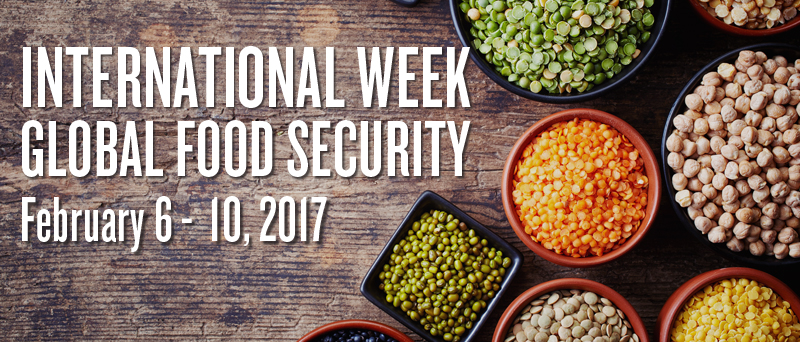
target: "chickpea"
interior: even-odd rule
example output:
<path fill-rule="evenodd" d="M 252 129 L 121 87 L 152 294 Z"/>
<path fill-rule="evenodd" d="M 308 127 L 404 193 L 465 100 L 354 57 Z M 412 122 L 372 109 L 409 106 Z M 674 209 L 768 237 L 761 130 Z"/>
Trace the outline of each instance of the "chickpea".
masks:
<path fill-rule="evenodd" d="M 790 190 L 788 186 L 785 182 L 782 181 L 775 184 L 770 188 L 770 192 L 774 200 L 788 196 Z"/>
<path fill-rule="evenodd" d="M 719 114 L 721 111 L 722 105 L 718 101 L 724 98 L 724 93 L 721 88 L 715 88 L 720 91 L 718 95 L 722 95 L 720 96 L 719 96 L 713 101 L 709 103 L 704 106 L 704 113 L 708 115 Z"/>
<path fill-rule="evenodd" d="M 704 137 L 700 137 L 695 143 L 697 148 L 696 152 L 697 154 L 702 156 L 707 154 L 711 151 L 710 147 L 710 143 L 708 139 Z"/>
<path fill-rule="evenodd" d="M 795 74 L 790 76 L 786 83 L 787 87 L 791 90 L 800 90 L 800 74 Z"/>
<path fill-rule="evenodd" d="M 721 85 L 723 80 L 722 79 L 719 73 L 715 72 L 708 72 L 710 73 L 706 73 L 703 77 L 702 84 L 708 86 L 716 86 L 714 87 Z"/>
<path fill-rule="evenodd" d="M 796 120 L 796 118 L 792 116 L 787 115 L 783 115 L 783 116 L 776 119 L 776 127 L 779 131 L 784 132 L 791 130 L 791 128 L 794 124 Z"/>
<path fill-rule="evenodd" d="M 694 192 L 698 192 L 702 190 L 703 183 L 701 182 L 695 177 L 690 179 L 689 180 L 686 188 L 691 191 Z"/>
<path fill-rule="evenodd" d="M 793 216 L 793 213 L 790 207 L 786 205 L 780 205 L 779 208 L 779 214 L 778 219 L 784 223 L 785 225 L 785 221 Z M 776 225 L 776 229 L 778 229 L 777 227 Z"/>
<path fill-rule="evenodd" d="M 771 59 L 767 59 L 763 64 L 763 72 L 769 75 L 773 75 L 776 71 L 779 66 L 778 65 L 775 60 Z M 752 76 L 750 73 L 750 69 L 748 69 L 748 75 Z"/>
<path fill-rule="evenodd" d="M 719 102 L 722 107 L 726 106 L 730 106 L 732 108 L 736 107 L 735 106 L 735 102 L 734 98 L 730 98 L 726 97 L 719 101 Z"/>
<path fill-rule="evenodd" d="M 799 242 L 789 245 L 789 256 L 793 258 L 800 258 L 800 242 Z"/>
<path fill-rule="evenodd" d="M 742 86 L 736 83 L 729 83 L 725 85 L 725 93 L 727 97 L 732 98 L 736 98 L 744 93 L 743 92 Z"/>
<path fill-rule="evenodd" d="M 760 175 L 753 175 L 749 177 L 748 176 L 747 183 L 751 190 L 759 190 L 765 188 L 767 183 L 764 180 Z"/>
<path fill-rule="evenodd" d="M 785 145 L 783 141 L 783 133 L 780 131 L 776 130 L 773 134 L 773 141 L 771 145 L 773 147 L 778 147 L 778 146 L 782 147 Z"/>
<path fill-rule="evenodd" d="M 759 65 L 752 65 L 747 69 L 747 73 L 750 79 L 752 80 L 757 79 L 761 79 L 762 76 L 764 72 L 764 69 Z"/>
<path fill-rule="evenodd" d="M 739 151 L 736 146 L 729 144 L 726 145 L 721 147 L 720 152 L 722 156 L 729 160 L 736 160 L 739 156 Z"/>
<path fill-rule="evenodd" d="M 704 155 L 697 157 L 698 164 L 700 165 L 701 169 L 704 168 L 710 168 L 711 166 L 711 156 L 709 155 Z"/>
<path fill-rule="evenodd" d="M 792 217 L 787 220 L 786 221 L 786 225 L 789 227 L 796 229 L 799 227 L 800 227 L 800 218 L 796 217 Z M 795 211 L 794 207 L 793 209 L 793 213 Z"/>
<path fill-rule="evenodd" d="M 670 167 L 674 170 L 679 170 L 683 168 L 685 158 L 684 157 L 681 153 L 672 152 L 668 155 L 667 160 L 667 162 Z"/>
<path fill-rule="evenodd" d="M 717 93 L 716 92 L 716 88 L 712 86 L 699 86 L 696 90 L 697 96 L 698 94 L 704 103 L 709 103 L 715 100 L 716 98 Z"/>
<path fill-rule="evenodd" d="M 797 130 L 791 129 L 792 130 L 788 130 L 783 133 L 783 140 L 784 144 L 788 145 L 792 145 L 797 143 L 800 142 L 800 134 Z M 791 156 L 791 153 L 788 154 Z"/>
<path fill-rule="evenodd" d="M 742 161 L 738 163 L 739 174 L 743 177 L 749 177 L 753 175 L 754 171 L 751 165 L 748 161 Z M 747 184 L 746 181 L 745 184 Z"/>
<path fill-rule="evenodd" d="M 743 223 L 749 224 L 750 223 L 755 222 L 756 218 L 755 210 L 748 208 L 741 208 L 736 211 L 735 215 L 738 220 Z"/>
<path fill-rule="evenodd" d="M 724 174 L 720 173 L 716 173 L 712 179 L 712 185 L 715 189 L 720 190 L 724 189 L 727 185 L 728 183 L 728 179 Z"/>
<path fill-rule="evenodd" d="M 718 67 L 717 71 L 721 78 L 725 80 L 730 81 L 735 74 L 736 70 L 735 66 L 729 63 L 723 63 L 718 66 Z"/>
<path fill-rule="evenodd" d="M 693 120 L 685 115 L 681 114 L 676 116 L 673 120 L 673 124 L 677 130 L 681 132 L 688 133 L 692 131 L 694 124 Z"/>
<path fill-rule="evenodd" d="M 791 75 L 786 67 L 782 66 L 781 66 L 776 69 L 774 74 L 773 75 L 773 80 L 777 83 L 781 84 L 785 84 L 789 81 L 788 80 Z"/>
<path fill-rule="evenodd" d="M 710 219 L 706 217 L 702 216 L 695 218 L 694 221 L 695 227 L 704 234 L 708 233 L 715 225 L 713 221 Z"/>
<path fill-rule="evenodd" d="M 761 168 L 766 167 L 771 164 L 774 158 L 774 156 L 772 152 L 768 149 L 764 149 L 758 154 L 757 158 L 757 162 L 758 166 L 763 167 Z"/>
<path fill-rule="evenodd" d="M 790 99 L 788 104 L 792 106 L 799 105 L 800 105 L 800 90 L 791 90 L 790 93 Z"/>
<path fill-rule="evenodd" d="M 693 133 L 697 134 L 702 136 L 703 135 L 707 134 L 710 129 L 709 124 L 707 120 L 703 118 L 699 118 L 694 121 L 694 124 Z M 716 112 L 719 113 L 719 111 Z"/>
<path fill-rule="evenodd" d="M 763 92 L 764 93 L 767 100 L 772 100 L 773 97 L 776 90 L 777 89 L 775 85 L 770 83 L 766 83 L 762 82 L 762 88 L 761 92 Z"/>
<path fill-rule="evenodd" d="M 726 234 L 725 230 L 721 227 L 718 226 L 713 228 L 709 231 L 707 236 L 708 236 L 709 241 L 713 243 L 722 243 L 726 241 Z"/>
<path fill-rule="evenodd" d="M 721 148 L 727 144 L 724 139 L 718 136 L 712 136 L 710 140 L 710 147 L 712 151 L 716 154 L 720 154 L 721 152 Z"/>
<path fill-rule="evenodd" d="M 771 84 L 773 83 L 771 78 L 769 75 L 763 74 L 761 78 L 760 81 L 761 79 L 762 84 L 766 85 Z"/>
<path fill-rule="evenodd" d="M 683 191 L 685 190 L 688 183 L 688 180 L 684 174 L 680 173 L 675 173 L 672 177 L 672 184 L 675 189 L 679 191 Z M 677 199 L 677 194 L 676 196 L 676 201 Z"/>
<path fill-rule="evenodd" d="M 787 67 L 788 65 L 788 60 L 784 57 L 780 55 L 778 55 L 773 58 L 773 59 L 776 63 L 778 67 Z"/>
<path fill-rule="evenodd" d="M 696 145 L 696 143 L 690 140 L 683 140 L 683 147 L 681 151 L 681 154 L 685 157 L 690 157 L 695 154 L 697 150 Z"/>
<path fill-rule="evenodd" d="M 685 97 L 685 103 L 687 107 L 688 108 L 692 110 L 699 111 L 703 108 L 703 101 L 699 94 L 690 94 Z"/>
<path fill-rule="evenodd" d="M 705 205 L 707 201 L 707 197 L 700 192 L 695 192 L 694 194 L 693 192 L 691 198 L 692 202 L 689 206 L 695 208 L 700 209 Z"/>
<path fill-rule="evenodd" d="M 733 238 L 728 241 L 726 245 L 731 251 L 736 252 L 740 252 L 744 250 L 745 246 L 744 242 L 738 239 Z"/>
<path fill-rule="evenodd" d="M 687 159 L 689 160 L 685 160 L 682 170 L 684 175 L 688 178 L 692 178 L 696 176 L 699 172 L 701 168 L 699 164 L 696 160 L 692 159 Z"/>
<path fill-rule="evenodd" d="M 761 110 L 765 108 L 767 104 L 767 100 L 765 95 L 763 92 L 759 92 L 751 96 L 750 101 L 750 109 L 756 111 L 757 111 Z"/>
<path fill-rule="evenodd" d="M 800 144 L 792 144 L 787 150 L 788 153 L 789 151 L 790 156 L 796 159 L 799 158 L 800 158 Z"/>
<path fill-rule="evenodd" d="M 758 80 L 750 80 L 746 82 L 743 88 L 744 94 L 748 95 L 746 96 L 751 96 L 761 91 L 763 87 L 763 84 L 760 79 L 756 79 Z"/>
<path fill-rule="evenodd" d="M 718 131 L 724 129 L 724 123 L 723 118 L 721 114 L 714 114 L 709 116 L 706 120 L 708 124 L 708 127 L 710 131 Z M 729 106 L 728 106 L 732 111 L 733 109 L 733 108 Z M 735 114 L 735 110 L 734 109 L 734 114 Z"/>
<path fill-rule="evenodd" d="M 734 236 L 738 239 L 746 239 L 750 234 L 750 225 L 743 222 L 739 222 L 734 226 L 733 231 Z"/>
<path fill-rule="evenodd" d="M 774 157 L 774 161 L 779 164 L 783 164 L 788 162 L 792 158 L 788 151 L 788 150 L 783 147 L 779 146 L 777 146 L 773 148 L 772 153 Z"/>
<path fill-rule="evenodd" d="M 745 196 L 749 194 L 750 194 L 751 190 L 746 180 L 743 179 L 739 180 L 734 184 L 734 188 L 735 188 L 739 197 Z"/>
<path fill-rule="evenodd" d="M 778 241 L 785 244 L 791 244 L 797 242 L 798 235 L 794 228 L 789 227 L 785 227 L 787 228 L 782 229 L 778 235 Z"/>
<path fill-rule="evenodd" d="M 735 212 L 741 208 L 741 204 L 739 200 L 729 203 L 722 203 L 722 211 L 734 214 Z M 721 203 L 721 195 L 714 200 L 720 200 Z"/>
<path fill-rule="evenodd" d="M 689 109 L 682 114 L 693 120 L 696 120 L 704 117 L 703 113 Z"/>
<path fill-rule="evenodd" d="M 740 112 L 745 113 L 750 110 L 750 104 L 751 100 L 749 96 L 745 95 L 743 95 L 735 99 L 735 103 L 733 107 L 736 111 Z M 723 113 L 723 119 L 726 119 L 725 113 L 723 107 L 722 115 Z M 725 122 L 729 122 L 731 121 L 727 121 Z"/>
<path fill-rule="evenodd" d="M 755 256 L 759 256 L 763 255 L 766 250 L 766 248 L 765 244 L 761 241 L 757 241 L 753 243 L 750 243 L 748 247 L 751 254 Z"/>
<path fill-rule="evenodd" d="M 711 183 L 714 175 L 714 173 L 711 169 L 707 168 L 702 168 L 697 175 L 697 179 L 701 181 L 704 185 L 709 184 Z"/>
<path fill-rule="evenodd" d="M 718 193 L 717 189 L 711 184 L 704 184 L 701 190 L 701 193 L 706 196 L 707 199 L 712 200 L 717 197 Z"/>
<path fill-rule="evenodd" d="M 781 260 L 786 258 L 789 254 L 789 247 L 785 244 L 778 242 L 773 247 L 773 255 L 774 255 L 776 259 Z"/>
<path fill-rule="evenodd" d="M 773 243 L 774 239 L 777 234 L 771 230 L 774 225 L 774 220 L 767 216 L 762 216 L 759 220 L 759 225 L 762 229 L 762 234 L 761 232 L 762 240 L 766 243 Z M 772 231 L 772 234 L 768 233 L 768 232 Z M 770 239 L 772 240 L 767 240 Z"/>
<path fill-rule="evenodd" d="M 748 126 L 757 127 L 759 126 L 763 117 L 760 113 L 753 111 L 748 111 L 745 115 L 744 120 L 745 122 Z"/>
<path fill-rule="evenodd" d="M 727 105 L 721 108 L 720 113 L 721 118 L 724 123 L 731 123 L 735 121 L 738 116 L 737 112 L 738 108 L 735 103 L 734 107 Z M 749 107 L 749 103 L 748 101 L 748 105 Z"/>
<path fill-rule="evenodd" d="M 737 150 L 741 150 L 745 145 L 744 141 L 742 141 L 741 136 L 737 135 L 733 135 L 728 138 L 728 145 L 733 145 Z M 743 158 L 747 159 L 744 155 L 743 153 L 738 153 L 738 155 L 737 160 Z"/>
<path fill-rule="evenodd" d="M 698 209 L 690 207 L 687 207 L 687 212 L 690 218 L 693 220 L 703 215 L 702 209 Z"/>
<path fill-rule="evenodd" d="M 794 165 L 790 167 L 789 166 L 788 170 L 789 176 L 788 174 L 788 179 L 794 181 L 800 181 L 800 165 Z"/>
<path fill-rule="evenodd" d="M 743 50 L 739 52 L 739 54 L 737 60 L 739 62 L 743 65 L 748 68 L 753 65 L 757 62 L 756 53 L 750 50 Z"/>
<path fill-rule="evenodd" d="M 764 146 L 768 146 L 773 142 L 774 138 L 774 136 L 770 131 L 766 130 L 759 130 L 758 133 L 758 144 Z M 765 118 L 762 122 L 762 127 L 766 121 L 773 120 L 770 118 Z"/>
<path fill-rule="evenodd" d="M 666 147 L 669 151 L 674 152 L 681 152 L 683 148 L 683 139 L 679 136 L 677 134 L 673 133 L 668 138 L 666 143 Z"/>
<path fill-rule="evenodd" d="M 743 72 L 739 72 L 735 74 L 733 82 L 741 86 L 742 86 L 750 79 L 746 72 L 747 71 Z"/>
<path fill-rule="evenodd" d="M 779 104 L 771 103 L 765 107 L 767 116 L 771 117 L 772 118 L 777 119 L 784 115 L 786 112 L 786 108 L 783 106 Z M 752 98 L 754 99 L 759 95 L 757 94 Z M 753 105 L 753 101 L 751 101 L 751 106 Z"/>
<path fill-rule="evenodd" d="M 738 193 L 733 185 L 727 185 L 727 186 L 723 188 L 721 194 L 723 203 L 727 203 L 727 204 L 735 202 L 738 198 Z"/>
<path fill-rule="evenodd" d="M 706 203 L 702 210 L 703 210 L 704 216 L 709 218 L 713 220 L 714 219 L 718 218 L 721 213 L 722 213 L 718 207 L 713 203 L 708 202 L 710 203 Z"/>
<path fill-rule="evenodd" d="M 755 127 L 751 126 L 748 126 L 741 131 L 741 139 L 744 143 L 748 144 L 752 144 L 757 142 L 758 136 L 758 131 Z"/>
<path fill-rule="evenodd" d="M 763 150 L 763 147 L 759 144 L 756 143 L 752 144 L 748 144 L 744 146 L 744 154 L 750 159 L 754 159 L 750 161 L 752 161 L 756 158 L 759 153 Z M 741 157 L 741 152 L 740 155 Z M 751 163 L 754 164 L 756 163 Z"/>
<path fill-rule="evenodd" d="M 769 199 L 770 193 L 769 188 L 765 186 L 764 188 L 756 190 L 753 191 L 753 198 L 757 203 L 761 203 Z"/>

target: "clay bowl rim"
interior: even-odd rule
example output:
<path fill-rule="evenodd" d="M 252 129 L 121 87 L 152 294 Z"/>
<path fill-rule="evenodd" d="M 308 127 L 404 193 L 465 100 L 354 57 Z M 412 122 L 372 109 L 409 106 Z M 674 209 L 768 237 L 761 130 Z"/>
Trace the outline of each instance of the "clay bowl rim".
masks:
<path fill-rule="evenodd" d="M 594 267 L 615 260 L 631 250 L 638 244 L 653 225 L 660 204 L 662 188 L 659 164 L 653 151 L 647 142 L 638 131 L 622 119 L 603 111 L 584 108 L 576 108 L 562 111 L 552 114 L 538 121 L 524 132 L 518 139 L 509 153 L 504 166 L 502 184 L 502 199 L 505 213 L 508 220 L 519 239 L 536 254 L 553 263 L 564 266 L 577 268 Z M 616 129 L 630 140 L 639 152 L 645 163 L 645 173 L 649 180 L 648 193 L 648 203 L 642 223 L 636 233 L 621 247 L 602 256 L 597 256 L 577 258 L 561 255 L 547 249 L 540 244 L 532 240 L 529 235 L 525 233 L 523 224 L 519 220 L 512 197 L 513 188 L 512 181 L 516 164 L 524 150 L 537 135 L 557 122 L 568 121 L 575 118 L 588 119 L 608 125 Z"/>
<path fill-rule="evenodd" d="M 341 320 L 329 323 L 319 327 L 311 331 L 299 339 L 298 342 L 311 342 L 320 337 L 328 333 L 335 331 L 349 329 L 372 330 L 384 334 L 400 342 L 413 342 L 412 339 L 398 330 L 389 326 L 378 322 L 366 320 Z"/>
<path fill-rule="evenodd" d="M 717 28 L 728 33 L 742 36 L 761 37 L 773 35 L 785 32 L 794 28 L 800 25 L 800 14 L 787 23 L 768 29 L 750 29 L 742 28 L 732 25 L 726 24 L 721 20 L 711 16 L 700 4 L 698 0 L 688 0 L 690 3 L 692 8 L 708 23 Z"/>
<path fill-rule="evenodd" d="M 503 342 L 507 332 L 510 327 L 513 320 L 525 306 L 540 296 L 547 293 L 557 290 L 567 289 L 571 290 L 574 289 L 594 292 L 595 293 L 610 300 L 618 309 L 622 310 L 631 324 L 635 333 L 640 337 L 640 342 L 649 342 L 649 338 L 644 323 L 635 308 L 620 294 L 611 288 L 601 283 L 586 279 L 580 278 L 561 278 L 538 284 L 519 295 L 507 308 L 499 320 L 493 335 L 492 342 Z"/>
<path fill-rule="evenodd" d="M 765 272 L 751 268 L 743 267 L 731 267 L 709 271 L 696 276 L 686 282 L 682 285 L 671 295 L 662 308 L 657 319 L 658 335 L 660 341 L 669 341 L 669 334 L 675 319 L 681 309 L 688 298 L 706 286 L 721 280 L 733 278 L 745 278 L 753 280 L 771 288 L 775 293 L 781 296 L 784 300 L 789 302 L 796 314 L 800 304 L 800 300 L 791 288 L 777 278 Z"/>

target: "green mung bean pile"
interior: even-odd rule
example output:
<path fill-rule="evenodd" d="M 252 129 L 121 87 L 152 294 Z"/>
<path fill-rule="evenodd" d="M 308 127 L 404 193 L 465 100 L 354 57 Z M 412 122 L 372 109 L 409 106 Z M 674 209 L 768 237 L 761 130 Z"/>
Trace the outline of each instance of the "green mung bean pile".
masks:
<path fill-rule="evenodd" d="M 656 19 L 649 9 L 655 0 L 547 0 L 517 1 L 463 0 L 459 5 L 467 20 L 471 24 L 470 33 L 473 39 L 473 45 L 498 72 L 512 83 L 536 93 L 545 90 L 552 94 L 568 93 L 572 91 L 585 92 L 613 77 L 640 55 L 638 47 L 650 39 L 650 30 Z"/>
<path fill-rule="evenodd" d="M 405 238 L 394 246 L 389 263 L 384 265 L 379 277 L 382 282 L 379 287 L 386 292 L 386 300 L 394 306 L 400 308 L 413 320 L 419 322 L 432 336 L 440 336 L 446 341 L 458 341 L 470 329 L 500 288 L 500 284 L 512 261 L 497 250 L 464 223 L 445 211 L 432 210 L 421 216 L 420 220 L 415 222 Z"/>

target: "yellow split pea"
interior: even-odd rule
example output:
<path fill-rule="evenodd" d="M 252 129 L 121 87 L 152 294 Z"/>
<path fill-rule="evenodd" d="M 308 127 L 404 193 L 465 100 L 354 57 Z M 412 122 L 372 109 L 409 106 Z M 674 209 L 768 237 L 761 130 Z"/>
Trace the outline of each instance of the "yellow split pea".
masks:
<path fill-rule="evenodd" d="M 515 170 L 513 198 L 520 221 L 525 225 L 525 231 L 532 239 L 546 248 L 560 254 L 574 257 L 599 256 L 618 248 L 637 231 L 642 221 L 647 203 L 648 180 L 645 175 L 644 162 L 638 151 L 626 137 L 608 125 L 583 119 L 556 123 L 538 136 L 523 152 Z"/>
<path fill-rule="evenodd" d="M 785 301 L 770 288 L 750 279 L 731 279 L 718 282 L 701 290 L 688 300 L 674 323 L 671 333 L 671 341 L 676 342 L 706 341 L 755 342 L 797 342 L 800 338 L 800 324 L 789 303 Z"/>

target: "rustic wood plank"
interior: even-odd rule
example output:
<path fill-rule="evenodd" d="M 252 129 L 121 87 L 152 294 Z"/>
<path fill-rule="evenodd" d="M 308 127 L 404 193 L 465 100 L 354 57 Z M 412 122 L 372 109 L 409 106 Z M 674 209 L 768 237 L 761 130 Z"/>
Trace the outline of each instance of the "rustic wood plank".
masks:
<path fill-rule="evenodd" d="M 637 128 L 657 152 L 666 115 L 679 90 L 698 68 L 725 51 L 764 39 L 732 37 L 713 30 L 691 11 L 687 1 L 675 1 L 668 29 L 655 55 L 634 80 L 605 97 L 581 104 L 551 105 L 530 101 L 503 90 L 469 61 L 466 73 L 472 107 L 452 109 L 397 109 L 397 81 L 393 81 L 389 108 L 362 108 L 355 46 L 459 46 L 446 1 L 424 1 L 416 8 L 404 9 L 388 1 L 339 2 L 307 1 L 269 2 L 135 1 L 109 4 L 83 1 L 4 1 L 0 10 L 0 193 L 0 330 L 11 340 L 78 339 L 201 339 L 225 338 L 291 341 L 322 324 L 341 319 L 372 319 L 408 331 L 361 296 L 357 285 L 418 194 L 427 189 L 437 191 L 524 252 L 526 264 L 480 334 L 480 341 L 488 340 L 502 311 L 515 296 L 539 282 L 562 277 L 581 277 L 600 281 L 619 291 L 638 309 L 652 335 L 661 305 L 680 284 L 701 272 L 734 264 L 712 253 L 682 230 L 669 204 L 664 200 L 657 224 L 639 247 L 618 261 L 592 269 L 568 269 L 535 257 L 514 235 L 503 214 L 499 188 L 504 159 L 519 134 L 543 116 L 565 108 L 590 107 L 615 113 Z M 114 46 L 153 47 L 246 46 L 293 46 L 298 64 L 303 46 L 315 46 L 320 75 L 324 75 L 324 45 L 337 47 L 337 97 L 348 101 L 345 109 L 288 108 L 222 109 L 224 87 L 217 81 L 217 108 L 204 110 L 172 108 L 122 109 L 71 108 L 21 108 L 22 46 Z M 463 177 L 452 177 L 452 155 L 443 139 L 442 177 L 430 177 L 428 156 L 423 162 L 425 177 L 342 177 L 293 179 L 286 171 L 286 160 L 293 157 L 286 135 L 275 137 L 275 163 L 272 175 L 264 178 L 218 176 L 207 180 L 192 170 L 187 177 L 177 178 L 176 120 L 214 120 L 223 123 L 234 118 L 242 121 L 269 120 L 276 132 L 286 129 L 292 120 L 405 120 L 470 120 L 472 124 Z M 20 130 L 25 120 L 59 120 L 62 131 L 74 120 L 113 120 L 121 130 L 126 120 L 155 120 L 156 166 L 166 169 L 163 178 L 44 178 L 29 180 L 21 174 Z M 59 244 L 22 243 L 19 237 L 21 196 L 38 196 L 47 208 L 57 194 L 66 209 L 143 209 L 148 215 L 142 251 L 131 255 L 130 245 L 77 243 Z M 266 194 L 277 196 L 327 196 L 330 200 L 321 243 L 265 244 L 256 241 L 247 247 L 209 241 L 210 200 L 214 197 L 237 196 L 242 200 L 245 231 L 256 235 L 264 219 L 256 201 Z M 177 224 L 171 243 L 159 244 L 152 234 L 155 199 L 163 195 L 172 198 L 175 221 L 191 215 L 194 225 Z M 797 30 L 765 40 L 800 43 Z M 785 270 L 774 273 L 798 290 L 800 283 Z M 71 99 L 71 68 L 65 67 L 65 99 Z M 205 67 L 196 59 L 197 83 L 205 83 Z M 445 82 L 434 83 L 434 96 L 444 97 Z M 411 59 L 410 72 L 421 72 L 420 56 Z M 422 97 L 420 82 L 412 82 L 411 97 Z M 91 81 L 84 77 L 84 100 L 91 98 Z M 104 87 L 105 97 L 116 99 L 116 86 Z M 444 57 L 434 60 L 434 70 L 445 71 Z M 354 143 L 346 146 L 348 154 L 359 152 Z M 66 167 L 67 153 L 59 153 L 60 164 Z M 223 75 L 223 66 L 218 61 L 216 75 Z M 173 52 L 173 69 L 177 66 L 177 52 Z M 331 131 L 323 139 L 332 145 Z M 428 133 L 423 148 L 430 148 Z M 116 64 L 108 57 L 107 68 Z"/>

